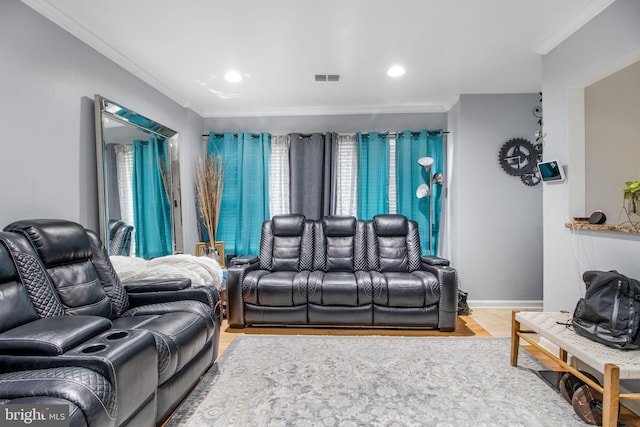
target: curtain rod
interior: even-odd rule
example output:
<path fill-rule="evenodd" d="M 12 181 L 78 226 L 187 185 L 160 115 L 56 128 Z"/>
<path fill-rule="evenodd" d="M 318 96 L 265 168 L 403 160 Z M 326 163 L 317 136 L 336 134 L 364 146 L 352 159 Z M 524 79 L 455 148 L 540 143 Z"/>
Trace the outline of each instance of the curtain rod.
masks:
<path fill-rule="evenodd" d="M 451 133 L 448 131 L 440 131 L 436 132 L 429 132 L 430 135 L 447 134 Z M 392 136 L 397 136 L 397 132 L 389 132 L 391 133 L 387 133 L 387 135 Z M 211 135 L 207 134 L 204 134 L 200 136 L 203 137 L 208 137 Z M 301 135 L 305 136 L 309 136 L 312 134 L 301 134 Z M 233 136 L 237 138 L 237 133 L 234 133 Z M 224 134 L 220 134 L 218 133 L 215 135 L 219 135 L 221 136 Z M 413 133 L 417 133 L 419 134 L 421 132 L 411 132 Z M 294 133 L 296 132 L 291 132 Z"/>
<path fill-rule="evenodd" d="M 250 136 L 252 139 L 259 138 L 260 136 L 260 134 L 251 133 Z M 214 133 L 214 136 L 219 137 L 224 137 L 224 133 Z M 239 137 L 238 136 L 238 133 L 232 133 L 232 137 L 235 138 Z M 211 135 L 209 134 L 204 134 L 200 136 L 203 137 L 208 137 Z"/>
<path fill-rule="evenodd" d="M 427 134 L 431 135 L 448 134 L 451 132 L 447 131 L 428 131 Z M 396 136 L 399 134 L 396 132 L 390 132 L 385 134 L 392 136 Z M 411 134 L 419 134 L 422 132 L 420 131 L 411 131 Z"/>

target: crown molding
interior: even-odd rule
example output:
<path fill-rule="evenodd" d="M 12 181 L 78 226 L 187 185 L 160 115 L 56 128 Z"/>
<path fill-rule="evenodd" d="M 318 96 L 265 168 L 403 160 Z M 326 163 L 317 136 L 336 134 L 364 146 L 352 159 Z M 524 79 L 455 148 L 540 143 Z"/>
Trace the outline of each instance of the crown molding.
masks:
<path fill-rule="evenodd" d="M 316 108 L 311 108 L 295 107 L 283 109 L 274 109 L 256 110 L 236 112 L 214 111 L 205 112 L 203 118 L 225 118 L 248 117 L 300 116 L 321 116 L 344 115 L 377 114 L 412 114 L 435 113 L 446 113 L 457 102 L 457 98 L 456 101 L 450 105 L 446 104 L 424 104 L 397 106 L 345 106 L 341 107 L 331 106 Z"/>
<path fill-rule="evenodd" d="M 20 0 L 26 5 L 41 15 L 66 31 L 127 71 L 182 106 L 190 109 L 199 114 L 199 106 L 192 101 L 184 98 L 178 93 L 159 79 L 147 72 L 135 62 L 118 50 L 114 48 L 87 28 L 67 15 L 58 8 L 51 1 L 45 0 Z"/>

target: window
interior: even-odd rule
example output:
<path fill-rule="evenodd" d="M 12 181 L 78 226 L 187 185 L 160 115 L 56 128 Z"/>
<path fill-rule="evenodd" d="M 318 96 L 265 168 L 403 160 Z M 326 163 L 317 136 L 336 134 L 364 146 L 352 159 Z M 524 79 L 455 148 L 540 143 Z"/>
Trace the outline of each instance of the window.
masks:
<path fill-rule="evenodd" d="M 396 171 L 396 140 L 395 136 L 389 138 L 389 166 L 388 164 L 389 172 L 389 214 L 397 214 L 397 194 Z"/>
<path fill-rule="evenodd" d="M 116 158 L 116 168 L 120 207 L 120 219 L 130 225 L 134 225 L 133 200 L 133 150 L 131 144 L 123 144 L 114 146 Z M 135 256 L 135 239 L 132 235 L 131 244 L 131 254 Z"/>
<path fill-rule="evenodd" d="M 270 177 L 269 200 L 270 216 L 290 213 L 289 198 L 289 190 L 290 186 L 289 175 L 289 149 L 290 143 L 288 135 L 273 135 L 271 142 Z"/>
<path fill-rule="evenodd" d="M 358 150 L 356 137 L 353 135 L 338 135 L 337 146 L 336 173 L 336 199 L 335 214 L 357 216 L 357 200 L 358 194 L 357 190 L 358 172 Z"/>

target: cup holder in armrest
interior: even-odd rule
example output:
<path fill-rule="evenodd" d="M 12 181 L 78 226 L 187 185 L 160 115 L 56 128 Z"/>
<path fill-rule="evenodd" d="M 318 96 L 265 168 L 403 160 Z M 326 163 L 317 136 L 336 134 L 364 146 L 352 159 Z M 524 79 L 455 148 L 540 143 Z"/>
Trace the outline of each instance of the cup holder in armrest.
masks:
<path fill-rule="evenodd" d="M 86 347 L 81 350 L 82 353 L 89 354 L 98 352 L 103 350 L 107 348 L 107 344 L 94 344 L 96 345 L 91 345 Z"/>
<path fill-rule="evenodd" d="M 108 335 L 106 337 L 107 340 L 116 340 L 124 338 L 128 336 L 129 334 L 129 332 L 125 331 L 117 331 L 119 332 L 115 332 Z"/>

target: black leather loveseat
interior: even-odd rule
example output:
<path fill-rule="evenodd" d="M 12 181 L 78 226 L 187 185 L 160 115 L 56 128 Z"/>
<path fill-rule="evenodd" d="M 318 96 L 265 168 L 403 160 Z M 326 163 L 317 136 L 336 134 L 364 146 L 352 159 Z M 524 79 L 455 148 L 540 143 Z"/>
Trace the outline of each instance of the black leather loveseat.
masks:
<path fill-rule="evenodd" d="M 56 220 L 30 220 L 13 223 L 0 232 L 0 405 L 10 403 L 50 405 L 60 403 L 68 405 L 70 425 L 107 426 L 150 426 L 161 424 L 217 358 L 220 322 L 217 290 L 213 287 L 192 288 L 189 281 L 184 279 L 141 282 L 124 287 L 119 280 L 97 235 L 72 222 Z"/>
<path fill-rule="evenodd" d="M 435 257 L 422 257 L 417 223 L 399 215 L 380 215 L 367 222 L 351 217 L 328 216 L 320 220 L 307 220 L 301 215 L 274 216 L 263 224 L 259 256 L 237 258 L 227 274 L 228 318 L 230 327 L 243 327 L 253 325 L 298 325 L 411 328 L 426 328 L 450 331 L 455 329 L 457 318 L 457 274 L 446 259 Z"/>

